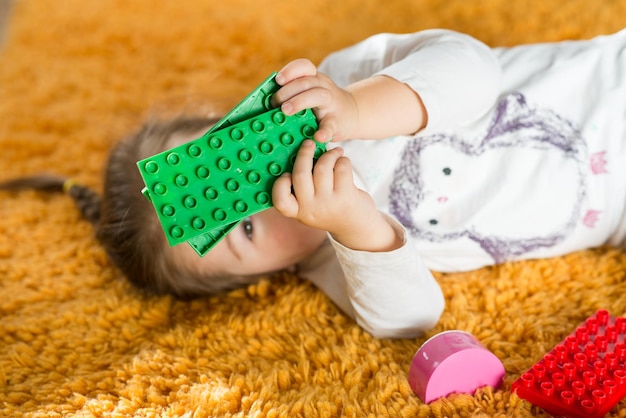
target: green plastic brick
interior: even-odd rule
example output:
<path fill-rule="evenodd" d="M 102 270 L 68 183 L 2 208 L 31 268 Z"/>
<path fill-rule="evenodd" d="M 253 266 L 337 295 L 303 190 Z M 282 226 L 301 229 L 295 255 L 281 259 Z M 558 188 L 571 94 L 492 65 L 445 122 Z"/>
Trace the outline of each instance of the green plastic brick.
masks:
<path fill-rule="evenodd" d="M 317 121 L 310 109 L 288 117 L 277 108 L 219 130 L 208 132 L 200 138 L 138 162 L 138 167 L 146 185 L 144 193 L 153 204 L 170 245 L 174 245 L 188 241 L 200 255 L 204 254 L 242 219 L 272 206 L 271 189 L 277 177 L 292 170 L 297 151 L 304 140 L 312 138 L 317 128 Z M 326 150 L 324 144 L 318 144 L 316 158 Z"/>

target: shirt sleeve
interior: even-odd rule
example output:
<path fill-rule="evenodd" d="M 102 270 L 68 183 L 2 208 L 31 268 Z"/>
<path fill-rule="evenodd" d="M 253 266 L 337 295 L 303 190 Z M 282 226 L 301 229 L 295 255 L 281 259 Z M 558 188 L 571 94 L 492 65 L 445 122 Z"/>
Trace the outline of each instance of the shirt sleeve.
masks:
<path fill-rule="evenodd" d="M 373 36 L 355 45 L 329 55 L 319 66 L 319 70 L 327 75 L 341 87 L 375 75 L 385 75 L 396 79 L 408 85 L 419 95 L 425 106 L 428 116 L 428 123 L 424 132 L 428 132 L 465 125 L 483 116 L 490 110 L 500 93 L 502 82 L 502 72 L 498 59 L 489 47 L 470 36 L 447 30 L 434 29 L 410 34 L 381 34 Z"/>
<path fill-rule="evenodd" d="M 403 246 L 395 251 L 378 253 L 352 250 L 340 244 L 329 235 L 330 244 L 323 249 L 324 256 L 316 258 L 309 271 L 301 271 L 302 275 L 312 282 L 329 296 L 342 310 L 355 319 L 360 326 L 378 338 L 411 338 L 419 335 L 435 326 L 444 308 L 444 299 L 439 285 L 426 267 L 405 230 L 398 222 L 389 217 L 390 222 L 403 239 Z M 327 254 L 330 249 L 334 254 Z"/>

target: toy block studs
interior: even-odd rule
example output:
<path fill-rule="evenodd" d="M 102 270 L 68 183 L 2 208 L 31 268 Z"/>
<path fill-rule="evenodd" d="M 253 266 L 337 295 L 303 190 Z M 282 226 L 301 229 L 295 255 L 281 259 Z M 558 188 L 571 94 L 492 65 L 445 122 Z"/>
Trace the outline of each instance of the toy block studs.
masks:
<path fill-rule="evenodd" d="M 626 318 L 610 316 L 607 310 L 599 310 L 589 318 L 513 383 L 512 388 L 520 397 L 542 408 L 553 415 L 575 418 L 599 418 L 605 416 L 626 394 Z"/>

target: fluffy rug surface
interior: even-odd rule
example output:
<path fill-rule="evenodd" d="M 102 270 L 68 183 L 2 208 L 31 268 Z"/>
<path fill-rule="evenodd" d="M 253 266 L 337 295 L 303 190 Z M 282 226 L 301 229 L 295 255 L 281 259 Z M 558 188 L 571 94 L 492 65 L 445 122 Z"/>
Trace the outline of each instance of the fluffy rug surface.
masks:
<path fill-rule="evenodd" d="M 259 284 L 225 294 L 186 302 L 167 297 L 144 297 L 133 290 L 110 264 L 93 236 L 91 226 L 80 218 L 68 196 L 27 193 L 0 193 L 0 416 L 88 416 L 291 417 L 421 417 L 544 416 L 542 412 L 510 392 L 512 382 L 587 317 L 603 307 L 615 315 L 626 315 L 626 255 L 609 247 L 585 251 L 554 259 L 513 263 L 461 274 L 436 274 L 448 303 L 439 325 L 424 337 L 408 340 L 383 340 L 370 337 L 309 283 L 289 274 L 263 279 Z M 626 1 L 494 0 L 315 0 L 307 2 L 288 0 L 162 0 L 16 0 L 0 55 L 0 180 L 47 171 L 67 175 L 100 191 L 102 170 L 109 147 L 148 118 L 184 112 L 221 112 L 228 109 L 270 73 L 292 59 L 303 56 L 318 62 L 328 53 L 379 32 L 407 32 L 439 26 L 467 32 L 493 46 L 588 37 L 617 31 L 625 25 Z M 507 375 L 501 390 L 481 389 L 474 395 L 453 395 L 425 406 L 410 390 L 406 374 L 413 355 L 429 335 L 457 328 L 472 333 L 503 361 Z M 613 409 L 614 416 L 626 416 L 626 402 Z"/>

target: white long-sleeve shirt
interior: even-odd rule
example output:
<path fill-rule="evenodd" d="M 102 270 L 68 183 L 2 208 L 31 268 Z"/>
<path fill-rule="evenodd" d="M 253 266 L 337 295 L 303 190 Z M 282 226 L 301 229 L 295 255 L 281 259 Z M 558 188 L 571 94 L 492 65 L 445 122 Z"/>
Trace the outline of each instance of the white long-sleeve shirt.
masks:
<path fill-rule="evenodd" d="M 381 34 L 328 56 L 318 67 L 341 87 L 380 73 L 408 84 L 421 97 L 428 115 L 428 126 L 418 134 L 373 141 L 354 140 L 340 143 L 353 164 L 358 185 L 371 194 L 380 210 L 387 214 L 405 243 L 398 250 L 378 254 L 351 250 L 330 239 L 327 244 L 300 265 L 300 271 L 367 331 L 379 337 L 411 337 L 436 325 L 445 305 L 441 291 L 430 271 L 466 271 L 508 260 L 550 257 L 607 243 L 623 246 L 626 232 L 626 31 L 585 41 L 572 41 L 491 49 L 469 36 L 445 30 L 432 30 L 403 35 Z"/>

